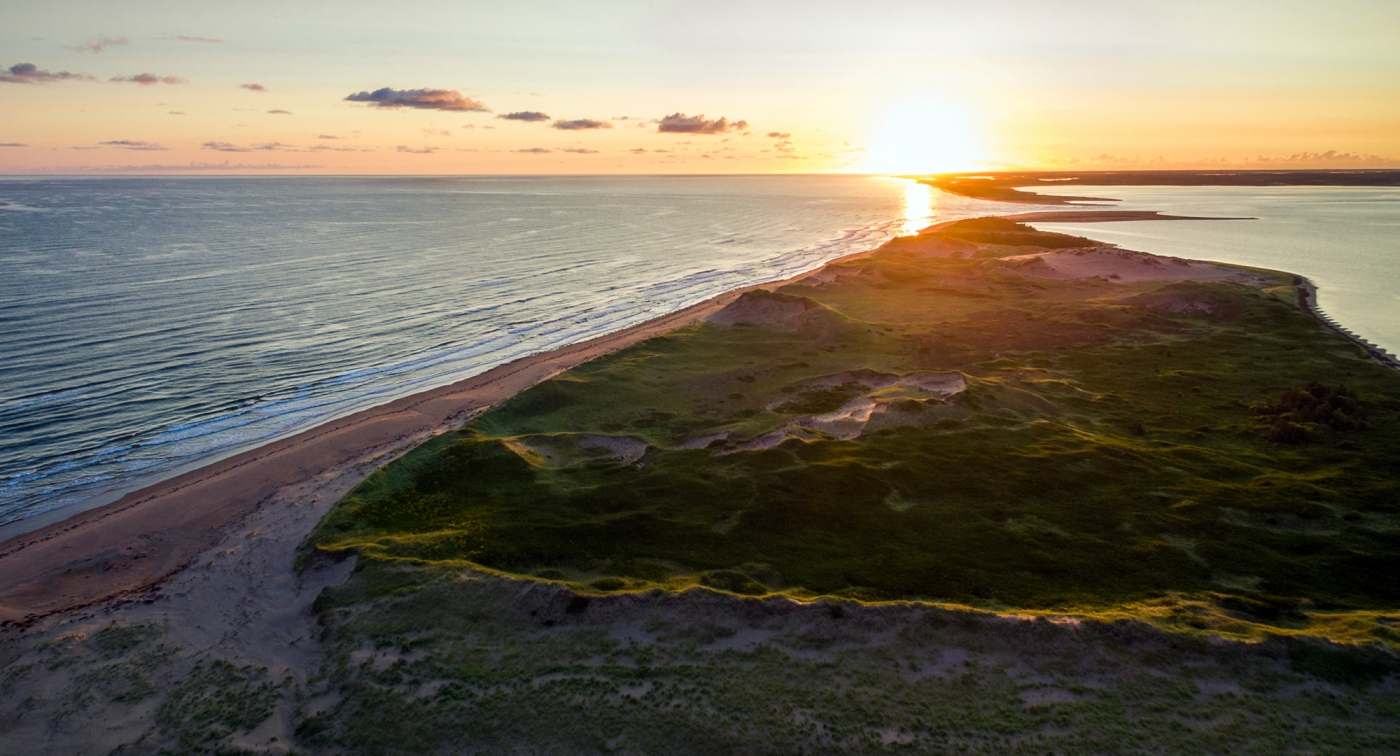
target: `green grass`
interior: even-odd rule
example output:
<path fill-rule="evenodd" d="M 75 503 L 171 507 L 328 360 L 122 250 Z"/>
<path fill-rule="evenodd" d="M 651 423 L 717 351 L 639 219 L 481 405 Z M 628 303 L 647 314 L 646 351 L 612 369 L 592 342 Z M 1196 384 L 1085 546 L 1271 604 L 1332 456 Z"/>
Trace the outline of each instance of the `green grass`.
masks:
<path fill-rule="evenodd" d="M 831 283 L 785 285 L 759 305 L 816 301 L 793 329 L 700 324 L 649 340 L 546 381 L 370 476 L 326 517 L 313 539 L 319 550 L 358 549 L 363 559 L 473 565 L 603 591 L 704 586 L 731 592 L 842 596 L 864 600 L 931 600 L 1009 609 L 1110 615 L 1132 612 L 1183 631 L 1316 633 L 1339 639 L 1396 643 L 1386 625 L 1400 606 L 1400 377 L 1297 308 L 1293 278 L 1263 271 L 1267 285 L 1042 280 L 1019 275 L 1001 257 L 1084 242 L 981 220 L 898 243 L 871 257 L 832 267 L 848 274 Z M 904 393 L 856 439 L 810 429 L 770 449 L 745 449 L 743 444 L 807 416 L 833 411 L 868 388 L 856 378 L 814 388 L 816 379 L 856 370 L 902 375 L 915 371 L 959 372 L 969 388 L 946 401 Z M 541 436 L 570 449 L 568 433 L 632 437 L 649 446 L 635 463 L 585 455 L 575 464 L 547 467 L 520 449 Z M 1300 393 L 1319 381 L 1329 413 L 1301 406 Z M 962 258 L 929 257 L 924 250 L 942 244 L 973 251 Z"/>

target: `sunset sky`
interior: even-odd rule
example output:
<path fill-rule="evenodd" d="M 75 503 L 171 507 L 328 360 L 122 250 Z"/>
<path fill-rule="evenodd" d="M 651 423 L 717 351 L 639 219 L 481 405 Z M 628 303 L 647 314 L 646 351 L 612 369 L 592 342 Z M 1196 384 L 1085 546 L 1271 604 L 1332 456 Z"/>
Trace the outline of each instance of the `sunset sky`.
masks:
<path fill-rule="evenodd" d="M 0 173 L 617 173 L 924 172 L 997 168 L 1258 167 L 1400 167 L 1400 3 L 1394 0 L 1151 2 L 1080 0 L 677 2 L 128 2 L 0 0 Z"/>

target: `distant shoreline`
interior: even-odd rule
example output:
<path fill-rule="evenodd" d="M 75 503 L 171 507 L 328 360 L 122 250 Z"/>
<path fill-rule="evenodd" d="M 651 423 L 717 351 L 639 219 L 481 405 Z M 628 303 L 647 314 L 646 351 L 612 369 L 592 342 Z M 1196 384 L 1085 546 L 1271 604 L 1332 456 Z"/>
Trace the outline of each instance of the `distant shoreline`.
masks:
<path fill-rule="evenodd" d="M 943 174 L 918 180 L 945 192 L 974 199 L 1021 204 L 1083 206 L 1087 203 L 1117 202 L 1109 198 L 1048 194 L 1026 191 L 1026 187 L 1049 189 L 1078 185 L 1099 186 L 1339 186 L 1365 187 L 1400 186 L 1400 170 L 1369 169 L 1365 170 L 1320 170 L 1298 171 L 1281 170 L 1087 171 L 992 172 Z"/>

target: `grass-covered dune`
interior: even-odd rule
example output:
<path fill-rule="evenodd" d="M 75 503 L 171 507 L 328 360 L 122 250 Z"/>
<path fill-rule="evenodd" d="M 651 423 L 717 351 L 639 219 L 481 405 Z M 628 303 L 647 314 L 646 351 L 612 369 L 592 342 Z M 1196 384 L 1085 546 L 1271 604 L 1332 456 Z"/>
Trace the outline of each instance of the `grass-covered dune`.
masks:
<path fill-rule="evenodd" d="M 598 593 L 706 586 L 733 593 L 951 602 L 991 608 L 1141 617 L 1161 626 L 1228 634 L 1299 633 L 1400 644 L 1400 520 L 1400 377 L 1298 307 L 1298 280 L 1287 274 L 1152 257 L 994 219 L 953 223 L 773 289 L 750 292 L 708 321 L 649 340 L 548 380 L 376 472 L 329 513 L 311 540 L 316 550 L 360 553 L 361 568 L 390 570 L 401 582 L 405 565 L 473 565 Z"/>

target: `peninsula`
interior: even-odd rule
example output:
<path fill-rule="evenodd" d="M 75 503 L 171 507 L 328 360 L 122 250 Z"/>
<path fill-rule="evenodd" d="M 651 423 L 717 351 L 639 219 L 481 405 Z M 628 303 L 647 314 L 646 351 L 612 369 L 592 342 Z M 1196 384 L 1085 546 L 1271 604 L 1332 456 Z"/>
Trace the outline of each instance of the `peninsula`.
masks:
<path fill-rule="evenodd" d="M 2 753 L 65 742 L 73 752 L 289 753 L 921 751 L 1275 753 L 1344 743 L 1361 754 L 1396 750 L 1400 575 L 1400 374 L 1312 315 L 1304 281 L 1288 273 L 1148 255 L 992 218 L 941 224 L 791 280 L 732 293 L 643 328 L 528 361 L 351 418 L 7 543 L 0 555 L 7 624 L 0 663 Z"/>

